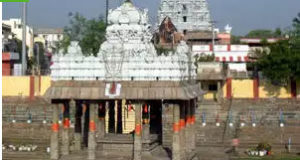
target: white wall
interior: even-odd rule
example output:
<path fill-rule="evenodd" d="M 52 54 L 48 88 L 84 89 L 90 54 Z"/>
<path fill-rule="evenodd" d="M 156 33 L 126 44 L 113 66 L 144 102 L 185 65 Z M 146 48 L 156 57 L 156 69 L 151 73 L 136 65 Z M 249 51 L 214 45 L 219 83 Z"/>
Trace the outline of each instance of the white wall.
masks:
<path fill-rule="evenodd" d="M 229 45 L 231 46 L 225 45 L 215 45 L 214 47 L 214 51 L 215 57 L 220 59 L 221 62 L 225 56 L 226 61 L 230 62 L 230 57 L 232 57 L 233 62 L 240 62 L 239 59 L 240 56 L 242 62 L 247 60 L 248 59 L 248 55 L 250 52 L 251 51 L 249 46 L 247 45 Z M 204 53 L 206 55 L 212 55 L 213 51 L 212 52 L 212 47 L 209 45 L 193 45 L 192 48 L 193 56 L 198 55 L 200 55 Z"/>

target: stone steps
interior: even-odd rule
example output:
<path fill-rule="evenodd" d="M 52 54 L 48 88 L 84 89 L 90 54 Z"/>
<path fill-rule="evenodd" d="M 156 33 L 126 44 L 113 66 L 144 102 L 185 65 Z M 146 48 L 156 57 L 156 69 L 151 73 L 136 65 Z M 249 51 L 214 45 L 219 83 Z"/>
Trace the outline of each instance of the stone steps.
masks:
<path fill-rule="evenodd" d="M 48 154 L 45 152 L 1 152 L 3 153 L 2 160 L 26 160 L 24 159 L 33 160 L 43 160 L 48 159 L 50 158 L 49 154 Z"/>
<path fill-rule="evenodd" d="M 260 106 L 255 101 L 249 103 L 251 104 L 244 103 L 238 104 L 233 101 L 231 108 L 228 103 L 226 105 L 210 102 L 201 103 L 197 109 L 196 114 L 197 140 L 197 144 L 198 148 L 202 148 L 202 150 L 220 148 L 221 150 L 225 148 L 230 148 L 233 137 L 237 136 L 240 141 L 240 147 L 243 151 L 251 147 L 255 147 L 264 140 L 270 140 L 270 144 L 274 147 L 274 150 L 284 151 L 285 149 L 284 143 L 287 143 L 288 137 L 292 137 L 293 148 L 294 148 L 292 152 L 299 151 L 300 145 L 299 126 L 300 128 L 300 113 L 297 109 L 293 110 L 287 108 L 283 108 L 283 116 L 285 127 L 281 128 L 279 125 L 280 119 L 280 110 L 281 106 L 276 106 L 272 104 Z M 251 111 L 254 111 L 256 121 L 256 127 L 252 128 Z M 231 113 L 232 117 L 233 127 L 229 127 L 228 116 L 229 113 Z M 202 117 L 203 112 L 205 112 L 206 127 L 201 126 L 203 121 Z M 247 126 L 240 128 L 240 118 L 242 117 Z M 221 124 L 219 127 L 216 127 L 217 114 L 219 114 L 219 120 Z M 283 145 L 280 141 L 280 136 L 283 135 Z M 214 158 L 219 156 L 213 154 Z M 205 154 L 210 151 L 207 151 L 202 153 Z M 232 111 L 228 112 L 228 108 Z M 223 159 L 220 155 L 219 159 Z M 281 135 L 276 134 L 277 132 Z"/>

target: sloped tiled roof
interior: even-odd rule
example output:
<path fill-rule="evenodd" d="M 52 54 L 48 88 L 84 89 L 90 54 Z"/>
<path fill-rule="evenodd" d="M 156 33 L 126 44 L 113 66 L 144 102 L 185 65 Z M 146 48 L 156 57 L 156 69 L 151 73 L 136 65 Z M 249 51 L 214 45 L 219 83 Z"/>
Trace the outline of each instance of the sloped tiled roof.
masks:
<path fill-rule="evenodd" d="M 166 81 L 154 81 L 150 82 L 142 81 L 128 81 L 126 82 L 119 82 L 122 86 L 121 91 L 119 96 L 114 97 L 114 99 L 123 99 L 146 100 L 150 99 L 152 100 L 156 99 L 159 100 L 163 99 L 168 100 L 186 100 L 195 98 L 201 95 L 202 92 L 199 86 L 195 84 L 184 84 L 180 82 Z M 105 93 L 106 82 L 100 81 L 89 81 L 91 82 L 83 81 L 58 81 L 52 83 L 51 87 L 49 88 L 45 94 L 45 98 L 50 99 L 80 99 L 97 100 L 110 99 Z"/>

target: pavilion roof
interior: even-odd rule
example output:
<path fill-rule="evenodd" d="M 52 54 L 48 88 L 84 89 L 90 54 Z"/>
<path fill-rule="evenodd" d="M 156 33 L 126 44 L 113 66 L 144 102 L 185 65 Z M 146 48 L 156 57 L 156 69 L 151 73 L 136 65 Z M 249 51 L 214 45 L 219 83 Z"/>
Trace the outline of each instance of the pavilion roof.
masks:
<path fill-rule="evenodd" d="M 160 99 L 169 100 L 186 100 L 195 98 L 201 96 L 203 93 L 200 88 L 197 84 L 189 84 L 186 82 L 162 81 L 128 81 L 116 82 L 117 84 L 121 84 L 120 94 L 118 96 L 110 97 L 105 94 L 106 84 L 110 84 L 113 82 L 95 81 L 57 81 L 52 83 L 51 87 L 47 90 L 45 94 L 45 98 L 52 100 L 57 99 L 71 99 L 94 100 L 121 99 L 142 100 L 162 100 Z"/>

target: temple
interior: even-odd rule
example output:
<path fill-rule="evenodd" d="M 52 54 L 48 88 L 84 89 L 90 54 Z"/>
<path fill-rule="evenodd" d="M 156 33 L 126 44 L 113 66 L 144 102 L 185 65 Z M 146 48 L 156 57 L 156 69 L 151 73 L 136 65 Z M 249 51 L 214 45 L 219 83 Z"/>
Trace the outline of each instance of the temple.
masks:
<path fill-rule="evenodd" d="M 184 0 L 180 1 L 176 0 L 161 0 L 160 7 L 158 11 L 158 20 L 156 26 L 155 35 L 153 39 L 155 44 L 157 48 L 172 49 L 179 44 L 180 41 L 183 40 L 190 46 L 202 44 L 211 44 L 216 43 L 223 42 L 223 39 L 218 36 L 217 29 L 214 28 L 213 23 L 211 19 L 210 12 L 206 0 Z"/>
<path fill-rule="evenodd" d="M 77 42 L 72 42 L 68 49 L 67 55 L 60 53 L 54 56 L 51 75 L 52 83 L 45 96 L 52 102 L 53 113 L 51 143 L 51 159 L 59 159 L 69 155 L 86 149 L 87 153 L 86 159 L 96 159 L 101 155 L 124 152 L 124 155 L 136 160 L 146 159 L 150 156 L 156 159 L 164 157 L 156 157 L 155 152 L 161 148 L 166 148 L 172 151 L 172 159 L 177 160 L 195 158 L 195 110 L 197 106 L 197 101 L 201 94 L 200 87 L 195 83 L 196 69 L 192 60 L 189 56 L 191 51 L 184 41 L 180 41 L 175 50 L 159 55 L 151 42 L 152 36 L 148 19 L 148 10 L 138 10 L 129 0 L 116 9 L 109 11 L 108 20 L 109 25 L 106 30 L 106 40 L 101 46 L 97 57 L 83 55 Z M 59 114 L 63 115 L 63 123 L 59 124 Z M 70 121 L 74 123 L 74 132 L 70 127 Z M 168 157 L 166 151 L 164 156 Z"/>
<path fill-rule="evenodd" d="M 160 9 L 159 7 L 158 16 L 158 22 L 157 26 L 158 26 L 162 23 L 165 18 L 165 17 L 169 17 L 174 24 L 177 28 L 179 32 L 184 33 L 188 31 L 211 31 L 212 29 L 211 19 L 210 14 L 206 0 L 183 0 L 179 1 L 177 0 L 161 0 Z"/>

